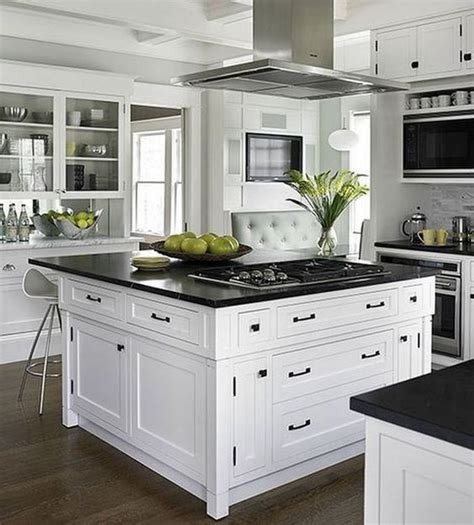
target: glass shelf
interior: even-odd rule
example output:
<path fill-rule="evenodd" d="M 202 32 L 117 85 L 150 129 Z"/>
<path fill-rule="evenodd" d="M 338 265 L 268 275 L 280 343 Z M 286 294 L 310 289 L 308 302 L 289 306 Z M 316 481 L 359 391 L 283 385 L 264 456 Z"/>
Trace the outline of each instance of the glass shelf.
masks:
<path fill-rule="evenodd" d="M 26 122 L 24 121 L 20 122 L 10 121 L 0 120 L 0 127 L 6 126 L 15 127 L 39 128 L 44 128 L 51 129 L 53 128 L 53 124 L 42 123 L 34 122 Z"/>
<path fill-rule="evenodd" d="M 66 126 L 66 129 L 72 131 L 92 131 L 101 132 L 116 133 L 118 132 L 118 128 L 99 127 L 85 126 Z"/>
<path fill-rule="evenodd" d="M 0 155 L 0 159 L 18 159 L 39 160 L 53 160 L 53 156 L 35 155 L 36 156 L 28 155 Z"/>

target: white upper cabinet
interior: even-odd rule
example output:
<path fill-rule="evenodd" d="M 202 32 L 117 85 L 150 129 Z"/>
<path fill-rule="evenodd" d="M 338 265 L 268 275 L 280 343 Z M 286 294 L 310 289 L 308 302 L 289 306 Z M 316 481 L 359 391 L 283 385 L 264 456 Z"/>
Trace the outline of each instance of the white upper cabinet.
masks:
<path fill-rule="evenodd" d="M 373 34 L 372 74 L 389 79 L 399 79 L 411 81 L 457 75 L 468 74 L 473 67 L 470 53 L 474 47 L 474 13 L 472 11 L 449 17 L 445 16 L 437 19 L 421 20 L 417 24 L 412 22 L 409 26 L 404 26 L 375 30 Z"/>
<path fill-rule="evenodd" d="M 341 37 L 336 37 L 334 45 L 334 69 L 349 72 L 367 72 L 370 68 L 370 34 L 368 32 Z"/>
<path fill-rule="evenodd" d="M 417 28 L 417 32 L 418 50 L 417 59 L 419 63 L 417 74 L 421 76 L 458 71 L 462 66 L 461 56 L 462 42 L 461 43 L 462 35 L 462 20 L 460 16 L 455 18 L 434 23 L 423 24 Z"/>
<path fill-rule="evenodd" d="M 463 60 L 467 69 L 474 69 L 474 13 L 466 17 L 466 20 L 464 28 L 465 42 Z"/>
<path fill-rule="evenodd" d="M 416 43 L 416 28 L 408 28 L 404 29 L 394 30 L 377 33 L 376 38 L 375 47 L 376 53 L 375 74 L 383 78 L 404 78 L 416 75 L 416 72 L 414 68 L 417 54 Z"/>

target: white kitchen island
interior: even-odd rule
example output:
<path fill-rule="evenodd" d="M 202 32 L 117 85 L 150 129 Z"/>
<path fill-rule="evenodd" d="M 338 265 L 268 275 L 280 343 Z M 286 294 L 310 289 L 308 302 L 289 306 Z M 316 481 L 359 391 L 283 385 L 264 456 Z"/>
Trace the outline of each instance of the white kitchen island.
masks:
<path fill-rule="evenodd" d="M 132 272 L 129 253 L 36 260 L 32 263 L 55 270 L 60 275 L 60 306 L 64 312 L 63 353 L 63 422 L 68 428 L 77 424 L 207 502 L 207 513 L 217 520 L 227 515 L 231 505 L 364 452 L 364 419 L 349 409 L 349 397 L 431 371 L 431 318 L 434 306 L 434 279 L 432 271 L 391 265 L 391 274 L 372 282 L 329 284 L 272 291 L 251 290 L 194 281 L 187 276 L 192 267 L 177 263 L 164 273 Z M 244 262 L 255 262 L 250 255 Z"/>

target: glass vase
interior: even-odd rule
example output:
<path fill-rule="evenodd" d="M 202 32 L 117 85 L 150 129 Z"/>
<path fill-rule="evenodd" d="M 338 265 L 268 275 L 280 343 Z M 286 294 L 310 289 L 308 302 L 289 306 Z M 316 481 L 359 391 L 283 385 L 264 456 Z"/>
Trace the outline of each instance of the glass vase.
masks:
<path fill-rule="evenodd" d="M 326 228 L 322 227 L 320 238 L 318 242 L 318 245 L 320 249 L 320 254 L 329 256 L 330 255 L 334 255 L 335 250 L 337 246 L 337 235 L 335 230 L 333 226 Z"/>

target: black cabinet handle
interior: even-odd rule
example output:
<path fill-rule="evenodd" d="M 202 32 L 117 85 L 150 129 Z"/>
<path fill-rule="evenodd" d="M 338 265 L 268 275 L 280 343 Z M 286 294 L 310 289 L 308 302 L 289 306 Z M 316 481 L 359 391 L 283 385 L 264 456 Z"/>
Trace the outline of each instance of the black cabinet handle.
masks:
<path fill-rule="evenodd" d="M 381 355 L 380 351 L 377 350 L 377 351 L 371 354 L 367 354 L 363 353 L 361 356 L 362 359 L 367 359 L 379 356 Z"/>
<path fill-rule="evenodd" d="M 410 299 L 409 299 L 411 303 L 416 303 L 417 301 L 417 296 L 415 295 L 416 296 L 411 296 Z"/>
<path fill-rule="evenodd" d="M 93 298 L 95 297 L 92 297 L 89 293 L 86 297 L 87 300 L 94 302 L 101 303 L 101 298 L 99 297 Z"/>
<path fill-rule="evenodd" d="M 117 345 L 117 350 L 120 352 L 122 352 L 124 349 L 125 348 L 124 345 L 120 344 Z"/>
<path fill-rule="evenodd" d="M 289 372 L 288 376 L 289 378 L 302 376 L 310 373 L 311 371 L 311 367 L 307 367 L 304 371 L 298 372 Z"/>
<path fill-rule="evenodd" d="M 366 304 L 366 309 L 370 309 L 384 307 L 386 302 L 382 301 L 380 303 L 374 304 Z"/>
<path fill-rule="evenodd" d="M 412 69 L 417 69 L 419 66 L 419 62 L 417 61 L 413 61 L 411 64 Z"/>
<path fill-rule="evenodd" d="M 298 430 L 306 427 L 310 425 L 312 420 L 308 419 L 303 424 L 299 425 L 289 425 L 288 430 L 291 431 Z"/>
<path fill-rule="evenodd" d="M 258 371 L 258 377 L 261 378 L 267 377 L 268 373 L 267 369 L 263 369 Z"/>
<path fill-rule="evenodd" d="M 312 314 L 306 317 L 299 317 L 297 316 L 293 318 L 293 322 L 295 323 L 300 322 L 312 320 L 316 319 L 316 315 L 317 314 L 313 313 Z"/>
<path fill-rule="evenodd" d="M 407 342 L 408 340 L 408 336 L 406 335 L 400 337 L 400 342 Z"/>
<path fill-rule="evenodd" d="M 260 331 L 260 325 L 259 323 L 255 323 L 255 324 L 250 325 L 250 332 L 255 333 Z"/>
<path fill-rule="evenodd" d="M 167 317 L 160 317 L 156 315 L 158 314 L 152 313 L 151 316 L 152 319 L 168 323 L 170 323 L 170 317 L 166 316 Z"/>
<path fill-rule="evenodd" d="M 466 61 L 471 61 L 472 57 L 472 54 L 470 53 L 465 53 L 463 58 L 465 62 Z"/>

